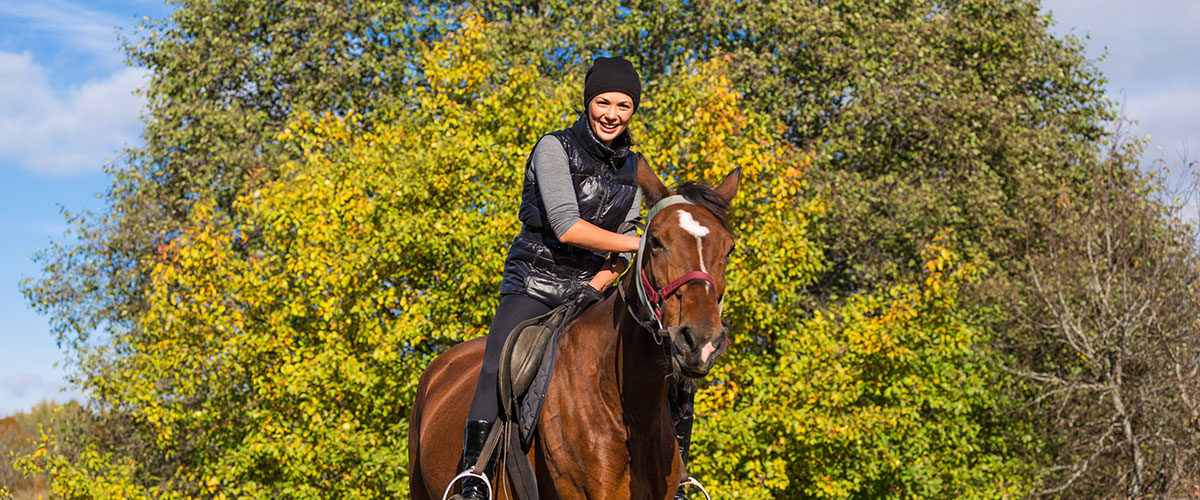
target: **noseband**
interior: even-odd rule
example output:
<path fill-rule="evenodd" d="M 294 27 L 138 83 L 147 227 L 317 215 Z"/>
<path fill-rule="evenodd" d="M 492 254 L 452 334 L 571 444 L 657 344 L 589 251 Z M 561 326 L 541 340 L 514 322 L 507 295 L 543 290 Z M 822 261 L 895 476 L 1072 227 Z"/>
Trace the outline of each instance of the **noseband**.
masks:
<path fill-rule="evenodd" d="M 639 280 L 637 288 L 639 302 L 642 307 L 652 318 L 643 318 L 630 306 L 630 311 L 639 324 L 649 331 L 655 333 L 656 344 L 669 335 L 662 322 L 662 303 L 679 289 L 683 285 L 692 281 L 706 281 L 710 286 L 714 299 L 718 299 L 715 281 L 709 273 L 699 270 L 694 270 L 686 273 L 658 290 L 654 288 L 643 268 L 643 258 L 649 225 L 655 215 L 668 206 L 679 204 L 695 205 L 680 195 L 674 195 L 662 199 L 651 208 L 647 216 L 646 230 L 644 230 L 639 242 L 634 271 Z"/>

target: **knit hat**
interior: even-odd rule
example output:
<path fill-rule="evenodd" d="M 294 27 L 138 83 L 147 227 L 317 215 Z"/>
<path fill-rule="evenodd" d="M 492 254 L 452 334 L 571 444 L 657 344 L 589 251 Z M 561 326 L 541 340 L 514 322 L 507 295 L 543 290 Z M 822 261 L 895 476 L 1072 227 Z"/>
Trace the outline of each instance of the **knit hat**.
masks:
<path fill-rule="evenodd" d="M 592 98 L 599 94 L 612 91 L 618 91 L 628 95 L 632 98 L 635 111 L 640 102 L 641 84 L 640 78 L 630 61 L 619 56 L 615 57 L 598 57 L 585 75 L 583 103 L 586 110 Z"/>

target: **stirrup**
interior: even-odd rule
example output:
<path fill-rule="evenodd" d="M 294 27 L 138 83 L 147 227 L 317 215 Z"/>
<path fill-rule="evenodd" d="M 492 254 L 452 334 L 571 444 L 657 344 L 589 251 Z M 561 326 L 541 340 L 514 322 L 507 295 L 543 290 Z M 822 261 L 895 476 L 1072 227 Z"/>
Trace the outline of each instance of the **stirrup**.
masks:
<path fill-rule="evenodd" d="M 494 499 L 492 485 L 486 475 L 473 472 L 473 468 L 468 468 L 453 478 L 448 485 L 443 495 L 442 500 L 446 500 L 449 498 L 454 485 L 462 479 L 473 477 L 481 480 L 485 484 L 488 500 Z"/>
<path fill-rule="evenodd" d="M 689 476 L 686 480 L 680 483 L 680 487 L 689 486 L 694 486 L 700 489 L 703 494 L 707 500 L 712 500 L 710 495 L 701 483 L 693 477 Z"/>

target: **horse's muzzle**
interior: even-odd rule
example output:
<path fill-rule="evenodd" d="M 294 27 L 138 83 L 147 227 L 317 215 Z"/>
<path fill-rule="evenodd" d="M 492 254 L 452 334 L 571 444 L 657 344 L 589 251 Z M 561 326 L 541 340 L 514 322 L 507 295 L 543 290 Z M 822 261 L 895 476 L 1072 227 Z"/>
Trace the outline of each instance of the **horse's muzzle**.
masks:
<path fill-rule="evenodd" d="M 691 378 L 702 378 L 711 370 L 716 360 L 729 344 L 724 326 L 718 325 L 684 323 L 671 330 L 672 358 L 672 363 L 682 375 Z"/>

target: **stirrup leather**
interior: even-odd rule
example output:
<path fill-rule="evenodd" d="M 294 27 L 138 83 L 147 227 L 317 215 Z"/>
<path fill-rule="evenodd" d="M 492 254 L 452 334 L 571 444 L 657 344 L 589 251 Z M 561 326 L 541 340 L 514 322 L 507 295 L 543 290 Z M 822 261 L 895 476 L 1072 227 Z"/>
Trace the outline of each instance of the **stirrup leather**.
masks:
<path fill-rule="evenodd" d="M 700 489 L 703 494 L 707 500 L 712 500 L 710 495 L 704 487 L 698 480 L 690 476 L 680 484 L 680 488 L 687 486 L 694 486 Z"/>
<path fill-rule="evenodd" d="M 463 479 L 470 478 L 476 478 L 482 481 L 486 488 L 487 496 L 488 500 L 494 499 L 492 486 L 489 479 L 483 474 L 474 472 L 472 467 L 465 470 L 453 478 L 448 485 L 443 495 L 442 500 L 446 500 L 450 498 L 454 485 Z"/>

